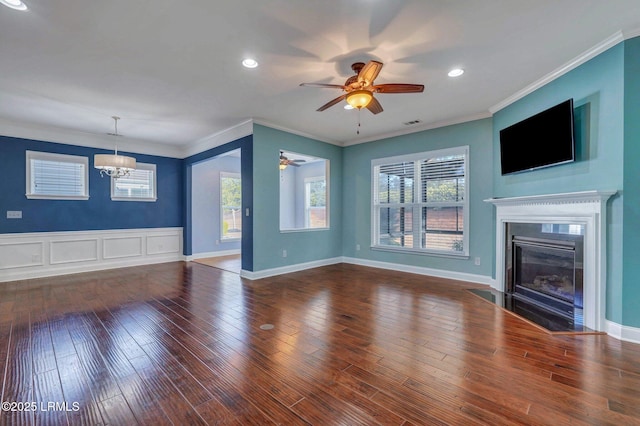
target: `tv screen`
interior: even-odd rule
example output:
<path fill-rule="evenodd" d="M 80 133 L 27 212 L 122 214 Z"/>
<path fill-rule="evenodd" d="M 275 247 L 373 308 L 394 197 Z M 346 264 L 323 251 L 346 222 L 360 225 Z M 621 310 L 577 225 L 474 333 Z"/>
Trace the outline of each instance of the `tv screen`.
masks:
<path fill-rule="evenodd" d="M 504 175 L 556 165 L 574 161 L 575 157 L 573 98 L 563 102 L 500 131 L 500 147 L 502 176 Z"/>

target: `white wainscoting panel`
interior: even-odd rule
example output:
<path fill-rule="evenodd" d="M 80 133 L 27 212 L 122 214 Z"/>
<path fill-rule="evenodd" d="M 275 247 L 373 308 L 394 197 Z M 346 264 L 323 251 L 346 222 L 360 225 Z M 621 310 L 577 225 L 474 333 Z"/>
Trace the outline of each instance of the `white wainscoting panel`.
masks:
<path fill-rule="evenodd" d="M 49 247 L 50 249 L 50 259 L 49 261 L 51 265 L 80 262 L 98 261 L 98 238 L 93 238 L 91 239 L 73 239 L 50 241 Z"/>
<path fill-rule="evenodd" d="M 31 267 L 35 267 L 43 265 L 44 253 L 44 243 L 41 241 L 19 241 L 15 243 L 10 243 L 0 242 L 0 271 L 13 268 Z"/>
<path fill-rule="evenodd" d="M 132 257 L 143 256 L 143 236 L 141 235 L 127 237 L 107 238 L 103 238 L 103 255 L 104 259 L 112 259 Z"/>
<path fill-rule="evenodd" d="M 177 240 L 174 235 L 169 234 L 165 235 L 160 234 L 158 235 L 147 235 L 147 255 L 168 254 L 172 254 L 181 253 L 182 240 Z"/>
<path fill-rule="evenodd" d="M 85 231 L 0 234 L 0 282 L 26 279 L 139 265 L 185 260 L 182 251 L 183 231 L 181 227 L 170 228 L 128 229 Z"/>

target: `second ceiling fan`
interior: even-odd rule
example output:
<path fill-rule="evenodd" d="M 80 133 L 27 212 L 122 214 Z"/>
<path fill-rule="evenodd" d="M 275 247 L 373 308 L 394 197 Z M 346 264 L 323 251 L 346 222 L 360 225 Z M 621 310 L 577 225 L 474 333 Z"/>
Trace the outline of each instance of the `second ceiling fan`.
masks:
<path fill-rule="evenodd" d="M 394 83 L 375 85 L 374 81 L 383 67 L 383 63 L 372 60 L 366 64 L 362 62 L 357 62 L 351 65 L 351 69 L 357 74 L 348 78 L 344 85 L 316 83 L 301 83 L 300 86 L 326 88 L 335 88 L 343 90 L 344 94 L 334 99 L 317 109 L 317 111 L 323 111 L 345 100 L 353 107 L 359 109 L 366 108 L 374 114 L 378 114 L 384 110 L 378 100 L 372 95 L 375 93 L 388 93 L 392 94 L 407 93 L 420 93 L 424 91 L 424 85 L 418 84 Z"/>

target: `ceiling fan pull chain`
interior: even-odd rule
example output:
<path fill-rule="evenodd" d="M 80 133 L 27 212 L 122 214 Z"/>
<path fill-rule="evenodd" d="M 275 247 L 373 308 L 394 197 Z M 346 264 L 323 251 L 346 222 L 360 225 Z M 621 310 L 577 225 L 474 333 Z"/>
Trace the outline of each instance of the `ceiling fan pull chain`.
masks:
<path fill-rule="evenodd" d="M 361 134 L 360 133 L 361 121 L 361 108 L 358 108 L 358 120 L 357 131 L 357 135 Z"/>

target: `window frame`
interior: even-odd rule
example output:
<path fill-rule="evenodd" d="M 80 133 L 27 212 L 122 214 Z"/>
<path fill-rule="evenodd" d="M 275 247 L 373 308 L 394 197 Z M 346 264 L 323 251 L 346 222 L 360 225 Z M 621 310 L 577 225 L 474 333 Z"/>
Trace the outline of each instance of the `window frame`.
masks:
<path fill-rule="evenodd" d="M 115 185 L 117 180 L 113 177 L 110 178 L 110 195 L 112 201 L 120 201 L 143 202 L 157 202 L 157 165 L 152 163 L 144 163 L 136 162 L 136 170 L 144 170 L 152 172 L 152 179 L 153 192 L 152 196 L 148 197 L 132 197 L 116 195 L 115 192 Z"/>
<path fill-rule="evenodd" d="M 220 216 L 219 220 L 220 238 L 220 242 L 223 243 L 240 241 L 241 237 L 232 237 L 224 238 L 224 207 L 222 199 L 222 184 L 223 178 L 239 179 L 242 188 L 242 180 L 241 173 L 233 172 L 227 172 L 221 171 L 219 175 L 219 193 Z M 242 206 L 240 206 L 239 217 L 240 223 L 242 223 Z M 240 233 L 242 236 L 242 226 L 240 229 Z"/>
<path fill-rule="evenodd" d="M 328 228 L 328 196 L 327 181 L 326 176 L 316 176 L 308 177 L 304 178 L 304 215 L 305 229 L 324 229 Z M 310 185 L 316 182 L 324 182 L 325 188 L 325 205 L 323 206 L 325 211 L 325 225 L 320 227 L 312 227 L 310 224 L 310 214 L 312 206 L 310 206 L 310 189 L 311 189 Z"/>
<path fill-rule="evenodd" d="M 376 159 L 371 160 L 371 249 L 385 251 L 410 253 L 422 255 L 462 258 L 469 258 L 469 196 L 470 192 L 469 167 L 469 146 L 462 146 Z M 444 157 L 453 155 L 464 155 L 464 191 L 463 200 L 454 202 L 425 201 L 422 199 L 421 162 L 433 158 Z M 463 207 L 463 216 L 462 237 L 463 247 L 462 251 L 422 248 L 422 241 L 421 236 L 424 227 L 422 212 L 423 207 L 453 207 L 458 206 Z M 381 204 L 378 199 L 379 195 L 378 174 L 379 166 L 390 165 L 403 162 L 413 163 L 414 173 L 412 193 L 413 202 L 397 203 L 387 203 Z M 382 207 L 393 208 L 405 207 L 410 209 L 412 214 L 412 235 L 414 243 L 412 247 L 397 247 L 379 244 L 380 238 L 380 211 Z"/>
<path fill-rule="evenodd" d="M 280 204 L 279 213 L 279 232 L 282 234 L 291 233 L 327 231 L 331 229 L 331 173 L 331 159 L 309 154 L 304 154 L 283 149 L 278 150 L 294 157 L 312 158 L 315 162 L 319 160 L 324 162 L 325 196 L 325 226 L 313 228 L 307 227 L 301 227 L 283 228 L 282 225 L 281 218 L 283 213 Z M 281 201 L 282 193 L 282 170 L 280 170 L 280 183 L 278 187 L 279 192 L 278 197 Z M 306 199 L 306 178 L 302 179 L 303 195 Z M 303 204 L 304 213 L 304 223 L 306 224 L 307 220 L 306 215 L 306 205 Z M 306 200 L 302 199 L 304 203 Z"/>
<path fill-rule="evenodd" d="M 26 150 L 25 155 L 26 168 L 25 191 L 25 195 L 27 199 L 71 200 L 89 200 L 89 165 L 88 157 L 76 155 L 37 151 Z M 48 161 L 53 162 L 62 162 L 82 165 L 84 169 L 83 186 L 83 195 L 66 195 L 44 194 L 39 194 L 32 192 L 32 168 L 31 166 L 32 160 Z"/>

